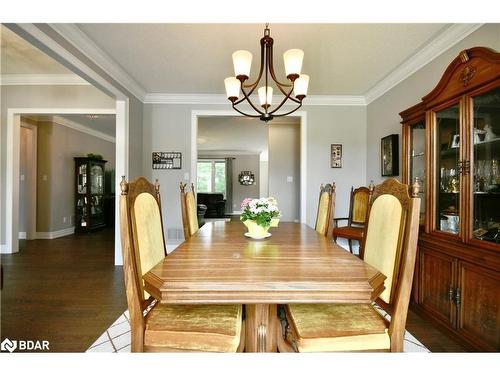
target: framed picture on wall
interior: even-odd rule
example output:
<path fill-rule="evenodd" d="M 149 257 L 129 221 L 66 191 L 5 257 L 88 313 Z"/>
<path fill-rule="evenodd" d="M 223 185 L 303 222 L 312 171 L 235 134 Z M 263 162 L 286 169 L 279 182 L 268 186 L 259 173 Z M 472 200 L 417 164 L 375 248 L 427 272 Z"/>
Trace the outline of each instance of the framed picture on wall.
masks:
<path fill-rule="evenodd" d="M 392 134 L 382 138 L 381 141 L 381 176 L 395 176 L 399 175 L 399 134 Z"/>
<path fill-rule="evenodd" d="M 182 152 L 152 152 L 152 169 L 164 169 L 162 170 L 181 169 L 182 167 Z"/>
<path fill-rule="evenodd" d="M 342 168 L 342 144 L 331 144 L 331 168 Z"/>

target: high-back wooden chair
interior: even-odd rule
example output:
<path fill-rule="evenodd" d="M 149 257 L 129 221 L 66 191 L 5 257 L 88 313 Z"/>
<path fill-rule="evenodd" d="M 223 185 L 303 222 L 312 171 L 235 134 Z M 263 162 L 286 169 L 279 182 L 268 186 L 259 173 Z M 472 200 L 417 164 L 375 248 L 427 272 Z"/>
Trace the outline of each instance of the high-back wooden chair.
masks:
<path fill-rule="evenodd" d="M 371 194 L 371 190 L 368 188 L 363 186 L 356 189 L 351 188 L 349 213 L 348 217 L 334 218 L 334 227 L 332 233 L 334 241 L 336 242 L 338 237 L 344 238 L 348 239 L 350 253 L 353 253 L 352 246 L 352 240 L 357 240 L 361 248 L 362 241 L 364 235 L 368 209 Z M 338 221 L 347 221 L 347 226 L 339 226 Z"/>
<path fill-rule="evenodd" d="M 197 203 L 195 193 L 194 184 L 191 182 L 190 189 L 186 189 L 188 183 L 184 183 L 180 182 L 180 190 L 181 208 L 183 224 L 184 234 L 186 240 L 196 233 L 199 229 L 198 217 L 197 208 Z"/>
<path fill-rule="evenodd" d="M 364 239 L 364 261 L 376 268 L 386 276 L 385 289 L 380 295 L 380 300 L 392 307 L 392 316 L 389 324 L 376 310 L 372 304 L 294 304 L 286 306 L 286 317 L 289 324 L 285 333 L 287 340 L 280 340 L 282 351 L 292 348 L 300 352 L 365 351 L 377 350 L 399 352 L 403 351 L 403 341 L 412 283 L 418 237 L 420 198 L 418 198 L 418 185 L 413 184 L 410 197 L 407 186 L 394 179 L 389 179 L 375 187 L 368 214 L 367 233 Z"/>
<path fill-rule="evenodd" d="M 333 220 L 335 205 L 335 183 L 323 185 L 321 185 L 320 190 L 315 230 L 319 233 L 327 237 L 331 234 L 331 229 L 333 225 Z"/>
<path fill-rule="evenodd" d="M 154 185 L 141 177 L 128 184 L 122 176 L 120 206 L 120 227 L 127 301 L 130 316 L 131 334 L 131 352 L 156 351 L 189 351 L 232 352 L 243 350 L 244 340 L 244 328 L 242 324 L 242 305 L 181 305 L 159 304 L 144 290 L 143 275 L 166 257 L 160 203 L 159 184 Z"/>

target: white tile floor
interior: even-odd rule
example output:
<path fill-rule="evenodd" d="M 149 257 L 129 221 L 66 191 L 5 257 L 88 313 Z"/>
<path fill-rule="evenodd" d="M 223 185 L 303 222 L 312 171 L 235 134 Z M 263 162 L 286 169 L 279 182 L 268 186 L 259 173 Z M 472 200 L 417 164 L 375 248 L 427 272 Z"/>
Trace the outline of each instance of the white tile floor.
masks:
<path fill-rule="evenodd" d="M 129 317 L 128 311 L 125 311 L 91 346 L 86 352 L 115 352 L 130 352 L 131 344 Z M 410 333 L 406 330 L 404 340 L 404 352 L 431 352 Z M 373 304 L 380 314 L 389 321 L 391 319 L 390 315 L 377 305 Z M 181 242 L 176 243 L 167 243 L 167 252 L 169 253 L 175 249 Z M 348 249 L 348 245 L 347 240 L 339 239 L 338 244 L 346 249 Z M 353 252 L 357 254 L 359 247 L 356 245 L 353 246 Z"/>

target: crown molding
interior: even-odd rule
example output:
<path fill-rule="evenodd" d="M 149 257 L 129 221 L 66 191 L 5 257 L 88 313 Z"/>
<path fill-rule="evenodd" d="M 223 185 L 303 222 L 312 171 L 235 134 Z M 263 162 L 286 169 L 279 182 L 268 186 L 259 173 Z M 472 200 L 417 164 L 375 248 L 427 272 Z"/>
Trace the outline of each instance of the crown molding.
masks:
<path fill-rule="evenodd" d="M 366 104 L 369 104 L 381 96 L 401 82 L 429 63 L 469 35 L 485 24 L 452 24 L 414 54 L 408 58 L 374 86 L 364 94 Z"/>
<path fill-rule="evenodd" d="M 58 124 L 72 129 L 78 131 L 82 132 L 109 142 L 116 143 L 116 139 L 115 137 L 102 132 L 98 131 L 87 126 L 68 119 L 60 116 L 53 116 L 52 119 L 53 122 Z"/>
<path fill-rule="evenodd" d="M 144 101 L 146 93 L 143 87 L 128 73 L 109 55 L 104 51 L 89 37 L 77 26 L 74 24 L 53 23 L 48 25 L 71 43 L 120 84 L 141 101 Z"/>
<path fill-rule="evenodd" d="M 149 93 L 145 95 L 143 102 L 147 104 L 188 104 L 223 105 L 230 105 L 230 103 L 224 94 L 179 94 L 157 93 Z M 305 98 L 303 104 L 305 106 L 333 106 L 337 105 L 346 106 L 362 106 L 366 105 L 365 98 L 362 96 L 326 95 L 312 95 Z M 257 96 L 252 96 L 251 99 L 254 103 L 258 102 Z M 282 97 L 275 97 L 275 100 L 278 102 L 284 98 Z M 296 105 L 292 102 L 291 103 L 287 103 L 284 105 Z"/>
<path fill-rule="evenodd" d="M 15 85 L 91 85 L 87 81 L 75 74 L 2 74 L 0 77 L 0 85 L 4 86 Z"/>

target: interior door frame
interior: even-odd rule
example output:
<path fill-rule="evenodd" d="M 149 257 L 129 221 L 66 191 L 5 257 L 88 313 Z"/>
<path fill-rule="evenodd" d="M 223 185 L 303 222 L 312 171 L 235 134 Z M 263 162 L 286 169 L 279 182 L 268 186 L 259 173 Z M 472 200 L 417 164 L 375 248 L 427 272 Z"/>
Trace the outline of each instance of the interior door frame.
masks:
<path fill-rule="evenodd" d="M 21 127 L 30 130 L 30 138 L 27 148 L 29 149 L 27 161 L 27 179 L 25 179 L 27 186 L 26 185 L 27 199 L 27 210 L 25 239 L 30 240 L 36 238 L 36 221 L 37 209 L 36 205 L 37 187 L 37 144 L 38 130 L 37 126 L 21 121 Z"/>
<path fill-rule="evenodd" d="M 120 176 L 127 175 L 128 169 L 128 101 L 116 100 L 116 108 L 7 108 L 7 115 L 6 185 L 6 237 L 6 243 L 2 253 L 15 253 L 19 251 L 19 210 L 20 144 L 21 115 L 78 114 L 114 114 L 116 118 L 116 144 L 115 148 L 116 160 L 115 169 L 116 173 L 115 183 L 116 187 L 115 191 L 119 192 Z M 119 232 L 119 194 L 116 194 L 115 227 L 115 264 L 122 264 L 122 259 Z"/>
<path fill-rule="evenodd" d="M 307 218 L 307 111 L 297 111 L 290 117 L 299 117 L 300 135 L 300 222 L 306 224 Z M 196 186 L 197 176 L 197 168 L 198 150 L 197 146 L 198 124 L 199 117 L 218 117 L 225 116 L 229 117 L 242 116 L 242 115 L 233 110 L 191 110 L 191 180 Z"/>

